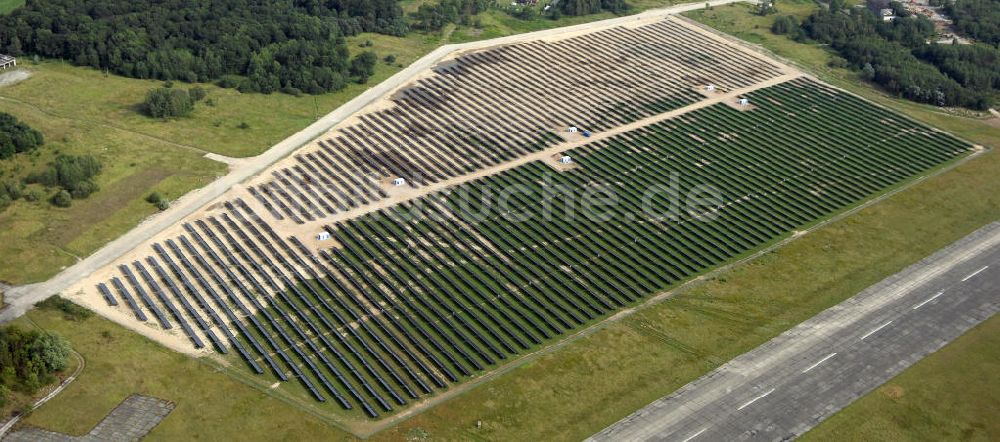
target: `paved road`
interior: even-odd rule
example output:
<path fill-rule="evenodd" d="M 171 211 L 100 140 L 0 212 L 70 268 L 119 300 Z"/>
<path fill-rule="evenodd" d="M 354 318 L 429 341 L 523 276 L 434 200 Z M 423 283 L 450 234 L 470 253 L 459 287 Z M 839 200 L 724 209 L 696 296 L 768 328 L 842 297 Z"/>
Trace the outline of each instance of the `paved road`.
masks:
<path fill-rule="evenodd" d="M 876 388 L 925 356 L 935 351 L 1000 310 L 1000 221 L 989 225 L 918 263 L 835 306 L 675 392 L 654 402 L 588 439 L 594 441 L 668 440 L 685 442 L 731 440 L 786 440 L 800 435 L 860 397 Z"/>
<path fill-rule="evenodd" d="M 171 208 L 147 220 L 127 233 L 45 282 L 18 287 L 5 291 L 5 302 L 9 304 L 0 314 L 0 323 L 5 323 L 21 315 L 36 303 L 71 286 L 77 281 L 102 268 L 167 228 L 212 202 L 235 185 L 255 176 L 300 147 L 317 138 L 340 122 L 409 81 L 451 53 L 553 36 L 560 34 L 629 23 L 638 20 L 665 16 L 702 8 L 706 5 L 715 6 L 739 2 L 756 3 L 757 0 L 712 0 L 708 2 L 685 3 L 667 8 L 651 10 L 639 14 L 578 25 L 461 44 L 443 45 L 388 79 L 371 88 L 304 129 L 288 137 L 257 157 L 238 162 L 228 174 L 200 189 L 191 192 L 172 204 Z"/>

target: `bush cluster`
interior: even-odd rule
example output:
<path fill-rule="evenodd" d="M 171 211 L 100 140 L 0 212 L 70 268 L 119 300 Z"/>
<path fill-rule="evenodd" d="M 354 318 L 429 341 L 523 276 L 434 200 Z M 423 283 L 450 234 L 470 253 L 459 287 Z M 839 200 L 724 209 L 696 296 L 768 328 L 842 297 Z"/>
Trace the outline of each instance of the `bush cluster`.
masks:
<path fill-rule="evenodd" d="M 207 93 L 202 87 L 194 87 L 189 90 L 186 90 L 165 86 L 148 91 L 142 106 L 145 113 L 150 116 L 156 118 L 169 118 L 187 116 L 193 111 L 195 103 L 204 99 Z"/>
<path fill-rule="evenodd" d="M 18 153 L 27 152 L 35 149 L 44 143 L 43 135 L 38 131 L 21 122 L 13 116 L 6 113 L 0 112 L 0 160 L 7 159 Z"/>
<path fill-rule="evenodd" d="M 74 199 L 86 198 L 99 189 L 93 178 L 100 173 L 102 166 L 98 159 L 90 155 L 75 156 L 71 155 L 60 155 L 41 172 L 28 175 L 25 180 L 29 184 L 37 183 L 49 187 L 57 187 L 61 189 L 50 199 L 52 204 L 61 207 L 68 207 Z"/>
<path fill-rule="evenodd" d="M 11 391 L 15 391 L 32 394 L 42 387 L 54 381 L 54 373 L 65 369 L 68 365 L 71 350 L 68 341 L 53 332 L 35 330 L 27 331 L 14 326 L 0 327 L 0 406 L 4 405 Z"/>
<path fill-rule="evenodd" d="M 146 201 L 152 204 L 157 207 L 161 211 L 166 210 L 169 206 L 169 201 L 164 198 L 157 192 L 152 192 L 146 197 Z"/>

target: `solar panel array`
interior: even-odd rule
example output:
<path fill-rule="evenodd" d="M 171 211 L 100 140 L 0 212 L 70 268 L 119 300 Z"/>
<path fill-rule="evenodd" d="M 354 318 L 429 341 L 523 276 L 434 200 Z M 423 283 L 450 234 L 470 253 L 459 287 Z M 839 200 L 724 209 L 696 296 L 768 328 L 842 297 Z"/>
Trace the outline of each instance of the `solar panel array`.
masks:
<path fill-rule="evenodd" d="M 227 201 L 200 218 L 183 224 L 183 232 L 153 244 L 146 259 L 119 265 L 110 282 L 123 306 L 104 282 L 95 287 L 108 304 L 132 313 L 138 319 L 167 330 L 176 323 L 197 349 L 206 341 L 223 354 L 233 348 L 252 373 L 298 383 L 312 398 L 373 417 L 395 410 L 542 345 L 682 281 L 967 153 L 970 145 L 817 82 L 801 79 L 748 93 L 757 106 L 749 112 L 718 104 L 571 150 L 577 168 L 556 174 L 546 165 L 535 162 L 363 216 L 323 226 L 339 244 L 318 251 L 277 229 L 274 222 L 239 198 Z M 719 187 L 726 198 L 713 223 L 698 222 L 698 213 L 683 212 L 676 218 L 644 218 L 642 188 L 666 183 L 672 170 L 681 173 L 683 190 L 706 183 Z M 566 201 L 539 196 L 546 178 L 578 195 L 596 188 L 613 189 L 620 198 L 611 222 L 598 222 L 580 213 L 575 219 L 546 219 L 538 212 L 547 204 L 563 211 Z M 531 223 L 508 222 L 500 212 L 474 222 L 461 216 L 459 195 L 472 194 L 471 211 L 487 200 L 476 197 L 513 185 L 534 191 L 510 195 L 511 211 L 537 215 Z M 404 213 L 418 205 L 430 216 L 407 221 Z M 658 210 L 666 210 L 667 200 L 652 199 Z"/>
<path fill-rule="evenodd" d="M 564 141 L 558 134 L 571 125 L 592 131 L 605 130 L 688 105 L 704 98 L 696 89 L 711 84 L 724 91 L 744 88 L 782 75 L 777 66 L 694 31 L 679 21 L 669 19 L 633 28 L 618 27 L 555 41 L 538 41 L 508 45 L 462 55 L 435 68 L 434 73 L 397 93 L 387 108 L 361 115 L 358 122 L 343 128 L 296 155 L 294 164 L 271 172 L 270 179 L 249 189 L 251 194 L 276 218 L 304 224 L 386 198 L 384 182 L 401 176 L 409 187 L 419 187 L 503 163 Z"/>

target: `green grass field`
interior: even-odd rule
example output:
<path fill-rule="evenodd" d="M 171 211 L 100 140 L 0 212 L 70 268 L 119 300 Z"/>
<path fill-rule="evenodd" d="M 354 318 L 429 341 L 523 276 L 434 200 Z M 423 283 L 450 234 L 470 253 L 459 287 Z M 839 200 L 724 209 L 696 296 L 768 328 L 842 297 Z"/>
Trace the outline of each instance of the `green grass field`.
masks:
<path fill-rule="evenodd" d="M 960 337 L 941 350 L 920 361 L 878 389 L 863 397 L 824 422 L 800 439 L 804 441 L 940 440 L 997 440 L 1000 436 L 1000 420 L 995 419 L 1000 406 L 1000 376 L 995 375 L 1000 371 L 1000 316 L 995 316 Z"/>
<path fill-rule="evenodd" d="M 58 154 L 93 154 L 103 162 L 104 170 L 96 179 L 101 189 L 87 199 L 75 201 L 71 208 L 56 208 L 45 200 L 54 192 L 35 185 L 28 187 L 43 192 L 45 199 L 36 202 L 18 201 L 0 214 L 3 240 L 0 244 L 0 279 L 17 285 L 43 280 L 125 232 L 146 217 L 156 212 L 156 208 L 144 201 L 145 196 L 154 189 L 171 200 L 206 184 L 226 171 L 224 165 L 203 158 L 201 153 L 94 122 L 60 117 L 20 103 L 0 98 L 0 111 L 12 114 L 45 133 L 46 144 L 35 153 L 20 156 L 0 163 L 0 178 L 17 179 L 42 168 Z"/>
<path fill-rule="evenodd" d="M 751 263 L 732 270 L 621 321 L 602 327 L 513 369 L 375 436 L 374 440 L 423 439 L 581 439 L 804 320 L 984 225 L 1000 217 L 1000 183 L 996 179 L 1000 156 L 991 151 L 944 174 L 928 179 L 874 206 L 829 225 Z M 65 334 L 89 362 L 83 376 L 68 390 L 28 418 L 28 423 L 77 434 L 88 430 L 129 393 L 140 392 L 176 401 L 179 407 L 151 433 L 151 439 L 210 438 L 238 434 L 249 439 L 273 438 L 276 433 L 302 439 L 345 439 L 346 434 L 189 358 L 171 352 L 100 318 L 92 318 L 83 327 L 45 312 L 29 314 L 39 325 Z M 834 76 L 851 74 L 837 69 L 824 74 L 827 53 L 821 49 L 780 39 L 762 44 L 776 52 L 784 45 L 787 56 L 810 68 L 814 62 L 820 77 L 979 144 L 1000 148 L 1000 132 L 979 120 L 950 114 L 929 107 L 895 101 L 868 87 L 839 83 Z M 732 19 L 744 20 L 744 8 L 714 8 L 713 14 L 731 10 Z M 114 337 L 107 343 L 100 334 L 109 329 Z M 766 22 L 759 35 L 769 35 Z"/>
<path fill-rule="evenodd" d="M 352 84 L 344 90 L 323 95 L 294 97 L 286 94 L 244 94 L 232 89 L 222 89 L 210 84 L 199 85 L 208 90 L 207 99 L 215 104 L 198 103 L 191 116 L 168 120 L 150 118 L 140 112 L 140 106 L 148 90 L 158 87 L 164 82 L 152 80 L 139 80 L 105 74 L 95 69 L 79 67 L 55 61 L 37 63 L 22 62 L 21 66 L 32 73 L 32 77 L 14 85 L 0 88 L 0 95 L 5 101 L 17 103 L 65 119 L 110 126 L 126 132 L 169 143 L 234 157 L 243 157 L 256 155 L 319 118 L 365 90 L 369 85 Z M 380 62 L 370 84 L 381 81 L 400 69 Z M 400 50 L 399 62 L 408 63 L 417 59 Z M 188 88 L 193 86 L 175 81 L 175 87 Z M 246 130 L 237 127 L 244 122 L 250 126 Z"/>
<path fill-rule="evenodd" d="M 25 2 L 25 0 L 0 0 L 0 14 L 6 14 L 10 12 L 18 7 L 22 6 Z"/>

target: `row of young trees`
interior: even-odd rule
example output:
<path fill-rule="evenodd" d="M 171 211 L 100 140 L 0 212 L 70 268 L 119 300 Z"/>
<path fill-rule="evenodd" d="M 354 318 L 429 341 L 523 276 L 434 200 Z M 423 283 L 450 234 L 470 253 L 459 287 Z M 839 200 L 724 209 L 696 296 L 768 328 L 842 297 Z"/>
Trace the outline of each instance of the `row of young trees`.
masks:
<path fill-rule="evenodd" d="M 898 2 L 891 3 L 898 19 L 887 22 L 881 20 L 866 9 L 856 8 L 849 10 L 841 9 L 842 2 L 834 2 L 828 10 L 821 9 L 799 24 L 791 17 L 778 17 L 772 27 L 772 32 L 789 35 L 800 40 L 808 39 L 829 45 L 866 79 L 875 82 L 887 90 L 911 100 L 941 106 L 959 106 L 982 110 L 989 107 L 991 99 L 1000 89 L 1000 51 L 992 47 L 981 45 L 944 45 L 928 42 L 935 34 L 934 25 L 925 17 L 911 14 Z"/>
<path fill-rule="evenodd" d="M 15 55 L 28 53 L 63 59 L 130 77 L 193 81 L 212 81 L 228 74 L 241 76 L 241 89 L 266 93 L 288 88 L 313 93 L 337 90 L 344 87 L 351 76 L 351 63 L 344 36 L 366 31 L 403 35 L 409 30 L 396 0 L 226 0 L 206 1 L 172 0 L 124 2 L 117 0 L 47 0 L 29 2 L 0 19 L 0 49 Z"/>

